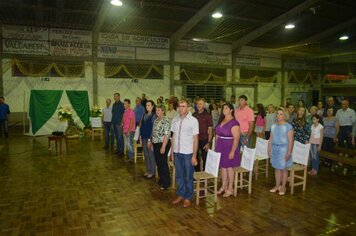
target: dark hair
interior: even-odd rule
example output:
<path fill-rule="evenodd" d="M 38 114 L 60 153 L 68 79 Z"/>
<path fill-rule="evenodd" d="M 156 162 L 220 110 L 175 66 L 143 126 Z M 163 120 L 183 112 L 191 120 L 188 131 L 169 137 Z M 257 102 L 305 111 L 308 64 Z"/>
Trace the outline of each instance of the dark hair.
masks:
<path fill-rule="evenodd" d="M 131 100 L 126 98 L 125 97 L 124 102 L 127 102 L 128 104 L 132 103 L 129 101 Z"/>
<path fill-rule="evenodd" d="M 114 93 L 114 97 L 115 95 L 120 96 L 120 94 L 118 93 Z"/>
<path fill-rule="evenodd" d="M 231 95 L 231 98 L 236 98 L 235 95 Z"/>
<path fill-rule="evenodd" d="M 225 116 L 223 113 L 223 109 L 225 105 L 226 106 L 231 110 L 234 111 L 234 109 L 233 105 L 230 104 L 230 103 L 226 103 L 222 105 L 221 112 L 219 119 L 218 124 L 222 124 L 220 123 L 224 120 Z M 234 112 L 232 112 L 232 117 L 234 117 Z"/>
<path fill-rule="evenodd" d="M 0 99 L 4 99 L 4 97 L 2 96 L 0 96 Z"/>
<path fill-rule="evenodd" d="M 264 107 L 263 104 L 259 103 L 255 106 L 257 106 L 258 112 L 258 113 L 256 114 L 261 115 L 262 119 L 263 118 L 266 116 L 266 112 Z"/>
<path fill-rule="evenodd" d="M 305 107 L 305 101 L 303 99 L 299 99 L 298 104 L 299 106 L 299 102 L 302 102 L 304 107 Z"/>
<path fill-rule="evenodd" d="M 152 112 L 154 115 L 156 108 L 156 106 L 153 100 L 147 100 L 146 103 L 147 106 L 147 103 L 151 103 L 152 107 L 153 106 Z M 146 112 L 147 114 L 147 111 Z"/>
<path fill-rule="evenodd" d="M 244 99 L 245 101 L 249 101 L 248 100 L 247 96 L 243 95 L 240 95 L 238 99 Z"/>
<path fill-rule="evenodd" d="M 313 114 L 311 118 L 313 119 L 314 118 L 318 119 L 319 123 L 322 124 L 322 119 L 318 114 L 314 114 L 314 116 Z"/>
<path fill-rule="evenodd" d="M 300 126 L 303 127 L 307 124 L 306 117 L 306 108 L 304 107 L 299 107 L 297 111 L 297 114 L 295 118 L 294 122 Z M 298 113 L 299 109 L 304 109 L 305 113 L 304 111 L 303 117 L 299 118 L 299 117 Z"/>

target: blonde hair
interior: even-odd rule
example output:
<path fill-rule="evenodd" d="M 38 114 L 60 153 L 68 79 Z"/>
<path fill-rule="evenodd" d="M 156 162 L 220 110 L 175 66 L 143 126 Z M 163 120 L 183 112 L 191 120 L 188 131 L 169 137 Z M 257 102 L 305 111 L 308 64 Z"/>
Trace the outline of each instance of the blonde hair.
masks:
<path fill-rule="evenodd" d="M 181 103 L 186 103 L 189 108 L 191 104 L 190 103 L 188 99 L 182 98 L 181 98 L 178 103 L 180 104 Z"/>

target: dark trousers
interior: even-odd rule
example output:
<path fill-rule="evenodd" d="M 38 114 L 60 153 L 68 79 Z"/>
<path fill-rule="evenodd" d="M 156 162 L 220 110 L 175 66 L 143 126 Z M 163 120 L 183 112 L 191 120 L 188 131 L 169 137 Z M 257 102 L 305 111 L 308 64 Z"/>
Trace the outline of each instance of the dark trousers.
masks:
<path fill-rule="evenodd" d="M 345 140 L 347 145 L 347 148 L 351 149 L 353 148 L 352 145 L 352 126 L 340 126 L 340 128 L 338 136 L 338 145 L 341 147 L 345 147 Z"/>
<path fill-rule="evenodd" d="M 4 135 L 5 136 L 3 137 L 8 138 L 8 121 L 5 119 L 0 119 L 0 137 L 1 139 L 3 133 Z"/>
<path fill-rule="evenodd" d="M 333 138 L 325 137 L 324 136 L 322 146 L 322 150 L 324 150 L 328 152 L 333 152 L 334 144 L 335 146 L 334 140 Z"/>
<path fill-rule="evenodd" d="M 201 161 L 203 161 L 203 172 L 205 169 L 207 155 L 207 151 L 206 151 L 203 149 L 204 147 L 208 142 L 208 140 L 199 140 L 198 152 L 197 157 L 198 163 L 195 167 L 195 171 L 197 172 L 201 171 Z"/>
<path fill-rule="evenodd" d="M 112 148 L 114 144 L 114 134 L 112 124 L 111 122 L 104 122 L 105 139 L 105 148 L 109 148 L 109 146 L 110 144 Z"/>
<path fill-rule="evenodd" d="M 265 139 L 268 140 L 269 140 L 270 136 L 270 131 L 265 131 Z"/>
<path fill-rule="evenodd" d="M 166 188 L 168 188 L 170 185 L 170 173 L 168 163 L 168 152 L 170 148 L 171 144 L 169 140 L 166 146 L 164 154 L 162 154 L 161 155 L 160 150 L 162 146 L 162 143 L 154 143 L 153 145 L 155 160 L 157 167 L 159 179 L 158 183 L 161 187 Z"/>

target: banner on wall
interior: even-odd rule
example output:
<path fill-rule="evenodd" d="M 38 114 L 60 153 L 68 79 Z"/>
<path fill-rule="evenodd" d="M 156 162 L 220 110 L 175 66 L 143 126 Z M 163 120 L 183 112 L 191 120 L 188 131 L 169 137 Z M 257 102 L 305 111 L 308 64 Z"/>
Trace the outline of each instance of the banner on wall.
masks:
<path fill-rule="evenodd" d="M 79 30 L 65 29 L 55 28 L 51 28 L 50 31 L 50 40 L 53 41 L 59 41 L 74 42 L 78 42 L 90 44 L 92 43 L 92 33 L 91 31 Z"/>
<path fill-rule="evenodd" d="M 3 39 L 3 53 L 22 54 L 43 55 L 48 55 L 49 53 L 49 45 L 48 41 L 41 41 L 21 40 L 7 39 Z"/>
<path fill-rule="evenodd" d="M 206 42 L 198 42 L 185 40 L 181 40 L 177 45 L 176 49 L 175 58 L 176 62 L 193 63 L 198 63 L 214 65 L 231 65 L 231 46 L 226 44 L 222 44 Z"/>
<path fill-rule="evenodd" d="M 99 44 L 113 45 L 122 46 L 141 47 L 150 48 L 164 48 L 168 49 L 169 47 L 169 38 L 163 37 L 148 36 L 138 35 L 120 34 L 116 33 L 99 33 L 99 41 L 98 39 Z"/>
<path fill-rule="evenodd" d="M 51 41 L 50 44 L 50 54 L 56 56 L 71 56 L 80 57 L 91 56 L 92 54 L 92 44 L 87 43 L 75 42 L 55 41 Z"/>
<path fill-rule="evenodd" d="M 242 55 L 238 55 L 236 58 L 236 64 L 239 66 L 257 66 L 257 67 L 261 66 L 261 61 L 259 57 L 248 56 Z"/>
<path fill-rule="evenodd" d="M 98 48 L 98 57 L 103 58 L 125 59 L 135 59 L 136 57 L 135 47 L 123 47 L 112 45 L 99 45 Z"/>
<path fill-rule="evenodd" d="M 30 40 L 42 40 L 47 41 L 49 38 L 49 32 L 48 28 L 44 27 L 23 26 L 9 25 L 3 25 L 2 28 L 2 36 L 3 38 L 12 39 L 25 40 L 23 39 Z"/>
<path fill-rule="evenodd" d="M 293 59 L 288 59 L 283 62 L 284 64 L 284 68 L 288 70 L 315 70 L 320 71 L 321 69 L 321 65 L 314 62 L 308 62 L 303 60 Z"/>

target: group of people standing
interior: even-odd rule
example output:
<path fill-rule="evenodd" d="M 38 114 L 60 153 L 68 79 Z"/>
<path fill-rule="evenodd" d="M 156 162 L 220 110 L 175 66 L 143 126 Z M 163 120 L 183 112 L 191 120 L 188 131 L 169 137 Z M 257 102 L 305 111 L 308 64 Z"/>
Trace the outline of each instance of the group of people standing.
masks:
<path fill-rule="evenodd" d="M 285 194 L 288 174 L 287 169 L 293 164 L 291 155 L 294 141 L 311 144 L 311 167 L 310 175 L 317 175 L 319 171 L 319 154 L 321 147 L 330 148 L 337 140 L 341 147 L 346 141 L 347 145 L 351 145 L 355 138 L 351 139 L 355 122 L 355 112 L 348 106 L 348 100 L 342 101 L 342 109 L 336 110 L 332 97 L 328 98 L 328 106 L 321 111 L 322 106 L 312 107 L 309 112 L 302 102 L 295 111 L 294 105 L 288 104 L 284 107 L 275 108 L 272 104 L 268 105 L 266 112 L 262 104 L 257 104 L 257 114 L 247 105 L 247 96 L 241 95 L 238 99 L 237 104 L 230 102 L 222 104 L 219 111 L 218 105 L 214 103 L 208 106 L 204 99 L 195 99 L 193 105 L 188 99 L 184 99 L 168 101 L 168 111 L 160 98 L 155 105 L 154 100 L 147 100 L 143 94 L 142 98 L 137 98 L 135 110 L 130 108 L 130 99 L 125 99 L 123 104 L 120 100 L 120 96 L 117 92 L 114 96 L 115 103 L 110 107 L 110 99 L 107 99 L 107 107 L 103 109 L 104 114 L 105 140 L 105 147 L 113 146 L 115 136 L 116 142 L 116 153 L 121 156 L 124 149 L 123 135 L 125 139 L 128 151 L 128 162 L 133 159 L 133 136 L 137 126 L 140 130 L 139 141 L 142 145 L 146 166 L 145 178 L 152 179 L 158 170 L 158 186 L 165 191 L 170 185 L 170 173 L 168 163 L 168 155 L 174 162 L 176 171 L 177 193 L 178 197 L 172 203 L 177 204 L 183 202 L 183 207 L 190 207 L 193 194 L 193 177 L 194 171 L 204 171 L 208 150 L 212 148 L 213 137 L 215 136 L 216 142 L 215 151 L 221 153 L 220 169 L 221 171 L 222 185 L 218 192 L 225 197 L 230 197 L 233 193 L 234 168 L 240 165 L 240 151 L 243 146 L 251 147 L 251 137 L 255 131 L 256 136 L 269 140 L 268 151 L 270 155 L 272 165 L 275 169 L 275 186 L 269 192 L 278 192 L 280 196 Z M 114 134 L 111 139 L 109 133 L 111 129 Z"/>

